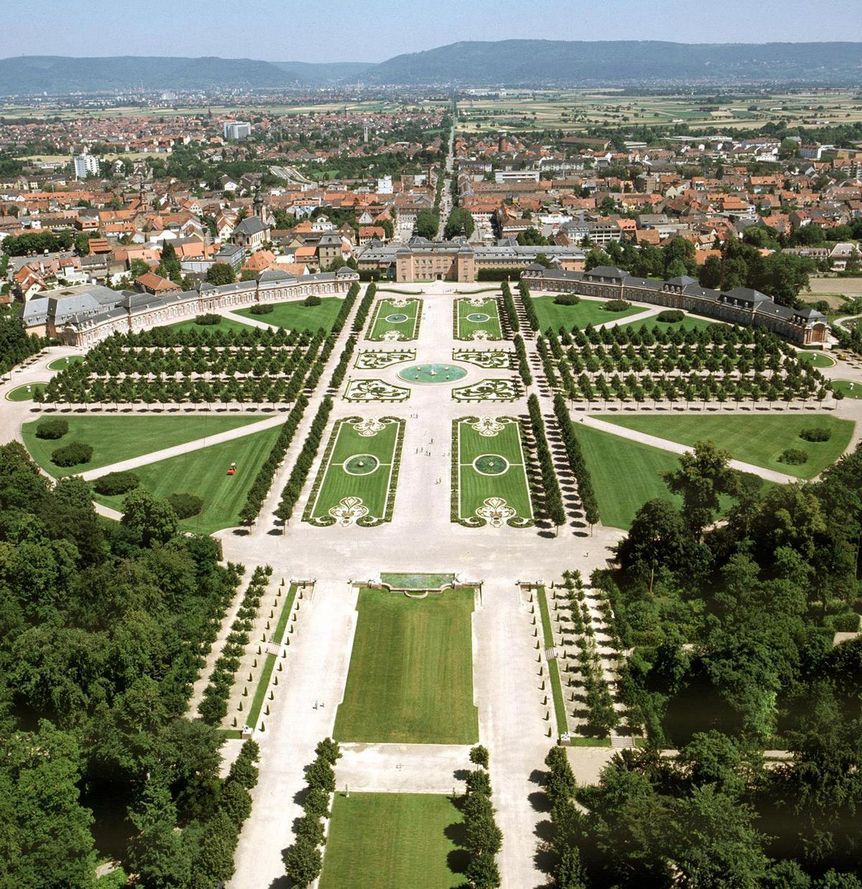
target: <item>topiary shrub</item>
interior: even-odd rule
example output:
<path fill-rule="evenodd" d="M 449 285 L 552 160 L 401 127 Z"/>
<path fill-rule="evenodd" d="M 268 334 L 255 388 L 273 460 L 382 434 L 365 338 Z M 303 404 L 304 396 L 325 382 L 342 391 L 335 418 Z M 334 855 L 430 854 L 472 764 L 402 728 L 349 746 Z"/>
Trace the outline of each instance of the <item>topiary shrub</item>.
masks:
<path fill-rule="evenodd" d="M 321 305 L 322 301 L 321 298 L 315 295 L 310 295 L 303 301 L 303 305 L 307 307 L 313 307 Z"/>
<path fill-rule="evenodd" d="M 37 438 L 51 440 L 56 440 L 62 438 L 68 431 L 68 424 L 67 420 L 60 418 L 49 418 L 40 421 L 36 428 L 35 434 Z"/>
<path fill-rule="evenodd" d="M 820 427 L 805 427 L 799 432 L 799 437 L 810 442 L 824 442 L 830 440 L 831 436 L 831 430 Z"/>
<path fill-rule="evenodd" d="M 791 448 L 783 451 L 778 458 L 778 462 L 794 465 L 800 465 L 806 463 L 808 460 L 808 454 L 804 450 Z"/>
<path fill-rule="evenodd" d="M 604 305 L 605 310 L 613 312 L 620 312 L 625 311 L 631 307 L 631 305 L 628 301 L 620 299 L 608 300 Z"/>
<path fill-rule="evenodd" d="M 63 467 L 68 467 L 87 463 L 92 459 L 93 449 L 91 446 L 81 442 L 72 442 L 65 446 L 54 450 L 51 456 L 51 460 L 55 465 Z"/>
<path fill-rule="evenodd" d="M 260 315 L 269 314 L 274 311 L 274 306 L 270 304 L 254 304 L 250 309 L 250 314 Z"/>
<path fill-rule="evenodd" d="M 684 317 L 684 313 L 679 310 L 664 310 L 657 315 L 655 320 L 664 323 L 676 323 L 682 321 Z"/>
<path fill-rule="evenodd" d="M 831 616 L 828 620 L 834 632 L 858 632 L 860 628 L 860 615 L 854 612 L 844 612 Z"/>
<path fill-rule="evenodd" d="M 96 492 L 104 496 L 110 496 L 124 494 L 137 488 L 139 484 L 139 480 L 138 476 L 131 472 L 113 472 L 99 478 L 94 481 L 93 486 Z"/>
<path fill-rule="evenodd" d="M 207 314 L 197 315 L 194 320 L 194 324 L 202 326 L 215 326 L 221 323 L 222 318 L 219 314 Z"/>
<path fill-rule="evenodd" d="M 556 296 L 553 301 L 556 305 L 572 306 L 578 304 L 580 301 L 580 297 L 575 294 L 569 293 L 564 293 Z"/>
<path fill-rule="evenodd" d="M 166 498 L 168 502 L 174 510 L 179 519 L 184 519 L 192 517 L 199 514 L 203 507 L 203 499 L 197 496 L 189 493 L 175 493 Z"/>

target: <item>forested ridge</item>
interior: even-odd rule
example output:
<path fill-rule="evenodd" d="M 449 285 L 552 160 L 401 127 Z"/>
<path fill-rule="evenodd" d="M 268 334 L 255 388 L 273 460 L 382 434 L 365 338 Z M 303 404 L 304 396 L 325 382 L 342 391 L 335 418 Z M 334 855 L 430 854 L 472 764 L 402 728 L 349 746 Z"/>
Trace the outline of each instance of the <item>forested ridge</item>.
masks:
<path fill-rule="evenodd" d="M 131 502 L 121 525 L 97 517 L 87 484 L 76 478 L 60 480 L 53 491 L 18 443 L 0 446 L 0 751 L 0 887 L 88 887 L 97 885 L 95 870 L 98 860 L 117 856 L 144 887 L 215 887 L 232 874 L 236 836 L 252 805 L 248 791 L 256 783 L 256 745 L 249 741 L 226 780 L 219 779 L 221 735 L 211 726 L 184 718 L 191 685 L 239 579 L 240 568 L 219 566 L 219 544 L 209 538 L 177 533 L 177 518 L 168 504 L 144 494 Z M 118 885 L 112 874 L 101 885 Z"/>

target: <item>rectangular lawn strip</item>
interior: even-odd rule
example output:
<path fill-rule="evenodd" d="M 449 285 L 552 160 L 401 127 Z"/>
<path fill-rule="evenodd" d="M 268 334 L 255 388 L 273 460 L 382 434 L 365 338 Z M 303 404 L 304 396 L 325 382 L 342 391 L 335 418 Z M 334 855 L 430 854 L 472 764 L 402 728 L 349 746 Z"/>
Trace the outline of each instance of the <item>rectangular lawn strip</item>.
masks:
<path fill-rule="evenodd" d="M 63 416 L 70 429 L 61 439 L 53 440 L 38 439 L 35 434 L 38 420 L 24 424 L 22 431 L 24 443 L 35 461 L 53 476 L 58 477 L 80 473 L 237 428 L 261 421 L 264 417 L 259 415 L 207 416 Z M 93 446 L 93 456 L 90 462 L 81 466 L 61 468 L 51 462 L 51 454 L 56 449 L 73 441 L 79 441 Z"/>
<path fill-rule="evenodd" d="M 381 582 L 397 589 L 432 590 L 439 589 L 446 585 L 453 583 L 455 579 L 455 574 L 430 574 L 420 573 L 414 574 L 392 573 L 381 573 Z"/>
<path fill-rule="evenodd" d="M 192 493 L 204 499 L 204 507 L 199 515 L 180 521 L 181 528 L 198 533 L 209 534 L 221 529 L 238 525 L 240 511 L 260 466 L 268 456 L 279 433 L 278 426 L 267 430 L 137 468 L 133 471 L 140 478 L 140 486 L 158 497 L 163 498 L 175 493 Z M 123 496 L 106 497 L 97 494 L 94 500 L 117 510 L 122 510 Z M 237 475 L 227 476 L 227 469 L 234 461 L 237 465 Z"/>
<path fill-rule="evenodd" d="M 498 307 L 498 302 L 496 298 L 492 297 L 485 300 L 480 307 L 472 305 L 470 299 L 460 299 L 456 301 L 455 308 L 456 313 L 455 322 L 455 338 L 459 340 L 472 340 L 475 332 L 484 330 L 490 340 L 502 340 L 503 336 Z M 476 314 L 489 315 L 488 321 L 472 321 L 467 317 Z"/>
<path fill-rule="evenodd" d="M 390 495 L 396 482 L 395 465 L 398 461 L 403 435 L 403 421 L 389 422 L 374 436 L 361 436 L 349 420 L 341 420 L 336 425 L 328 445 L 303 517 L 303 521 L 322 520 L 331 521 L 329 510 L 346 497 L 360 497 L 369 511 L 368 518 L 384 521 L 391 519 L 392 499 Z M 371 456 L 378 461 L 377 467 L 369 473 L 357 474 L 358 470 L 348 472 L 345 466 L 353 457 Z"/>
<path fill-rule="evenodd" d="M 282 606 L 282 608 L 272 639 L 275 644 L 281 644 L 283 640 L 289 617 L 297 592 L 297 588 L 296 584 L 291 584 L 288 591 L 287 596 Z"/>
<path fill-rule="evenodd" d="M 458 422 L 457 470 L 457 513 L 461 520 L 475 517 L 477 509 L 483 505 L 485 500 L 494 497 L 503 497 L 509 506 L 516 510 L 518 516 L 531 520 L 533 512 L 527 475 L 520 426 L 517 422 L 508 423 L 496 436 L 484 437 L 471 427 L 468 421 L 462 420 Z M 485 455 L 500 456 L 509 462 L 509 468 L 499 475 L 484 475 L 475 469 L 473 463 L 476 458 Z"/>
<path fill-rule="evenodd" d="M 567 716 L 564 695 L 557 660 L 552 658 L 547 659 L 558 733 L 562 734 L 568 730 Z M 536 590 L 539 602 L 543 632 L 544 646 L 547 650 L 555 646 L 545 587 L 541 587 Z"/>
<path fill-rule="evenodd" d="M 260 714 L 264 701 L 266 693 L 277 659 L 276 655 L 267 652 L 265 659 L 261 675 L 258 682 L 253 700 L 247 716 L 245 724 L 253 728 L 257 728 Z"/>
<path fill-rule="evenodd" d="M 173 331 L 185 331 L 194 330 L 203 334 L 208 334 L 216 331 L 229 332 L 240 332 L 250 330 L 251 326 L 227 317 L 221 317 L 220 323 L 213 325 L 204 325 L 198 324 L 192 319 L 163 326 Z"/>
<path fill-rule="evenodd" d="M 397 330 L 401 335 L 399 342 L 404 341 L 415 340 L 418 334 L 420 321 L 421 299 L 412 298 L 406 300 L 407 306 L 396 306 L 393 299 L 379 299 L 374 309 L 367 339 L 373 341 L 382 341 L 386 333 Z M 408 317 L 403 321 L 387 321 L 386 318 L 393 315 L 405 315 Z"/>
<path fill-rule="evenodd" d="M 253 314 L 250 308 L 236 310 L 235 314 L 278 327 L 292 330 L 316 332 L 320 328 L 330 331 L 344 300 L 339 297 L 324 297 L 318 306 L 307 306 L 300 300 L 273 304 L 273 311 L 265 314 Z"/>
<path fill-rule="evenodd" d="M 541 330 L 545 330 L 550 326 L 556 331 L 562 326 L 569 330 L 574 326 L 583 327 L 621 319 L 644 312 L 649 306 L 633 304 L 631 308 L 620 312 L 614 312 L 604 309 L 605 301 L 582 299 L 574 306 L 559 305 L 554 303 L 554 296 L 533 296 L 532 300 L 539 320 Z"/>
<path fill-rule="evenodd" d="M 451 837 L 458 834 L 462 820 L 461 812 L 447 796 L 429 794 L 351 793 L 348 797 L 338 792 L 334 798 L 329 835 L 325 850 L 319 889 L 392 889 L 406 887 L 413 889 L 455 889 L 465 884 L 463 870 L 468 861 Z"/>
<path fill-rule="evenodd" d="M 641 330 L 645 328 L 651 330 L 655 327 L 664 332 L 699 330 L 710 328 L 721 323 L 697 316 L 686 315 L 681 321 L 670 323 L 658 322 L 654 316 L 641 320 L 628 322 L 619 326 L 624 329 Z"/>
<path fill-rule="evenodd" d="M 783 415 L 767 416 L 714 415 L 682 416 L 599 416 L 606 422 L 690 446 L 699 441 L 709 440 L 730 452 L 735 459 L 804 479 L 811 478 L 838 459 L 850 443 L 854 429 L 854 422 L 827 415 Z M 799 449 L 810 455 L 807 463 L 796 465 L 779 462 L 778 458 L 785 449 Z M 799 436 L 804 428 L 822 428 L 831 431 L 831 438 L 824 442 L 809 442 Z"/>
<path fill-rule="evenodd" d="M 469 744 L 478 741 L 478 713 L 473 701 L 472 620 L 474 589 L 450 590 L 421 599 L 377 589 L 360 589 L 357 623 L 344 699 L 337 711 L 334 734 L 339 741 L 354 742 Z"/>

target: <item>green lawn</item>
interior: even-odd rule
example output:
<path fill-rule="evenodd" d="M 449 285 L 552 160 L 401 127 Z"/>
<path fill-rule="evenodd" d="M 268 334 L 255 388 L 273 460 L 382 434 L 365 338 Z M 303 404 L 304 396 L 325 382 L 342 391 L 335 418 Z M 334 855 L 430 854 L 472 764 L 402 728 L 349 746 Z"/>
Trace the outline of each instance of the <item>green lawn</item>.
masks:
<path fill-rule="evenodd" d="M 838 459 L 850 443 L 855 422 L 821 414 L 816 416 L 794 415 L 765 416 L 714 415 L 656 416 L 600 416 L 604 421 L 683 444 L 692 446 L 698 441 L 709 440 L 729 451 L 734 459 L 801 478 L 811 478 Z M 810 455 L 807 463 L 797 465 L 778 462 L 778 456 L 787 448 L 803 450 Z M 832 437 L 826 442 L 810 442 L 800 438 L 799 432 L 805 428 L 825 428 L 831 431 Z"/>
<path fill-rule="evenodd" d="M 482 508 L 488 498 L 503 498 L 508 506 L 514 509 L 518 517 L 532 521 L 533 512 L 525 464 L 519 424 L 515 421 L 505 421 L 502 430 L 492 437 L 481 436 L 467 420 L 460 420 L 457 429 L 457 477 L 453 496 L 456 515 L 462 520 L 475 520 L 477 509 Z M 505 471 L 489 474 L 478 471 L 473 462 L 484 456 L 502 458 L 509 464 Z"/>
<path fill-rule="evenodd" d="M 372 436 L 362 436 L 350 418 L 337 422 L 328 445 L 303 518 L 307 522 L 333 525 L 336 520 L 330 513 L 331 509 L 338 506 L 344 498 L 360 498 L 368 513 L 361 523 L 389 521 L 393 504 L 390 492 L 397 481 L 395 466 L 399 457 L 404 425 L 403 421 L 386 422 L 382 429 Z"/>
<path fill-rule="evenodd" d="M 459 340 L 473 340 L 476 333 L 482 331 L 485 335 L 484 339 L 497 341 L 503 338 L 497 299 L 493 297 L 484 300 L 480 306 L 473 305 L 471 299 L 460 299 L 455 302 L 455 338 Z"/>
<path fill-rule="evenodd" d="M 797 359 L 802 363 L 809 364 L 816 368 L 822 369 L 835 366 L 836 362 L 831 356 L 822 352 L 800 351 L 796 353 Z"/>
<path fill-rule="evenodd" d="M 621 438 L 612 434 L 588 428 L 576 423 L 575 428 L 593 483 L 603 524 L 624 529 L 630 526 L 636 512 L 647 500 L 658 498 L 672 499 L 679 504 L 681 500 L 671 496 L 661 476 L 661 472 L 672 471 L 678 467 L 678 457 L 672 453 Z"/>
<path fill-rule="evenodd" d="M 429 794 L 351 793 L 348 797 L 338 792 L 334 799 L 329 836 L 325 849 L 320 889 L 454 889 L 464 885 L 463 871 L 468 859 L 451 837 L 458 834 L 462 816 L 449 797 Z"/>
<path fill-rule="evenodd" d="M 568 731 L 567 714 L 563 689 L 557 661 L 553 659 L 548 659 L 549 674 L 558 734 Z M 554 639 L 546 590 L 543 586 L 537 589 L 537 597 L 539 602 L 543 632 L 543 644 L 546 649 L 554 647 Z"/>
<path fill-rule="evenodd" d="M 35 432 L 38 420 L 24 424 L 22 431 L 24 442 L 36 462 L 56 478 L 98 468 L 184 443 L 258 422 L 263 418 L 256 416 L 243 415 L 227 416 L 89 416 L 63 415 L 69 425 L 69 432 L 60 440 L 44 440 L 36 437 Z M 50 461 L 51 454 L 55 449 L 73 441 L 80 441 L 93 446 L 93 459 L 88 463 L 79 467 L 61 468 Z"/>
<path fill-rule="evenodd" d="M 37 382 L 39 383 L 28 384 L 17 387 L 7 392 L 6 396 L 7 400 L 17 402 L 32 401 L 35 392 L 40 391 L 44 392 L 47 383 Z"/>
<path fill-rule="evenodd" d="M 200 514 L 181 522 L 181 528 L 199 533 L 209 534 L 221 529 L 238 525 L 240 511 L 259 468 L 269 454 L 279 432 L 277 427 L 134 469 L 142 487 L 158 497 L 166 497 L 174 493 L 191 492 L 204 499 L 204 507 Z M 122 509 L 123 496 L 105 497 L 96 495 L 97 501 L 118 510 Z M 234 461 L 239 469 L 235 476 L 227 476 L 226 471 Z"/>
<path fill-rule="evenodd" d="M 192 319 L 164 326 L 168 329 L 175 331 L 184 331 L 193 330 L 203 334 L 207 334 L 217 331 L 227 332 L 236 331 L 240 332 L 251 330 L 250 326 L 226 317 L 220 316 L 219 322 L 214 325 L 202 325 L 198 324 Z"/>
<path fill-rule="evenodd" d="M 605 301 L 583 299 L 574 306 L 557 305 L 553 296 L 532 297 L 541 330 L 546 330 L 549 326 L 558 331 L 561 326 L 569 330 L 576 326 L 582 328 L 590 324 L 597 324 L 622 319 L 645 311 L 647 306 L 634 305 L 629 309 L 618 313 L 604 309 Z"/>
<path fill-rule="evenodd" d="M 84 360 L 82 356 L 75 355 L 59 358 L 49 364 L 48 367 L 51 370 L 62 371 L 71 365 L 80 363 Z"/>
<path fill-rule="evenodd" d="M 835 392 L 841 392 L 845 398 L 852 398 L 857 399 L 862 398 L 862 383 L 856 383 L 844 380 L 832 380 L 832 390 Z"/>
<path fill-rule="evenodd" d="M 456 576 L 452 574 L 436 574 L 416 573 L 412 574 L 396 573 L 380 573 L 381 582 L 398 589 L 425 590 L 436 590 L 454 582 Z"/>
<path fill-rule="evenodd" d="M 343 304 L 343 299 L 339 297 L 327 297 L 321 299 L 321 304 L 317 306 L 305 306 L 302 301 L 296 301 L 273 304 L 273 312 L 265 314 L 253 314 L 250 309 L 237 310 L 235 314 L 282 328 L 293 330 L 316 332 L 320 327 L 329 332 Z"/>
<path fill-rule="evenodd" d="M 416 298 L 408 298 L 403 300 L 389 299 L 378 300 L 375 306 L 367 337 L 371 341 L 383 341 L 387 334 L 395 332 L 399 334 L 399 341 L 407 341 L 416 339 L 418 333 L 421 317 L 421 300 Z M 406 302 L 406 305 L 396 305 L 395 302 Z"/>
<path fill-rule="evenodd" d="M 681 321 L 672 323 L 658 322 L 655 316 L 638 321 L 627 322 L 619 327 L 623 328 L 627 328 L 635 330 L 640 330 L 644 328 L 651 330 L 655 327 L 664 332 L 699 330 L 705 329 L 713 327 L 718 323 L 704 318 L 690 315 L 686 315 Z"/>
<path fill-rule="evenodd" d="M 420 600 L 378 589 L 359 590 L 358 617 L 344 699 L 337 711 L 334 735 L 340 741 L 367 742 L 472 744 L 478 740 L 478 714 L 473 702 L 472 633 L 473 589 L 452 590 Z"/>

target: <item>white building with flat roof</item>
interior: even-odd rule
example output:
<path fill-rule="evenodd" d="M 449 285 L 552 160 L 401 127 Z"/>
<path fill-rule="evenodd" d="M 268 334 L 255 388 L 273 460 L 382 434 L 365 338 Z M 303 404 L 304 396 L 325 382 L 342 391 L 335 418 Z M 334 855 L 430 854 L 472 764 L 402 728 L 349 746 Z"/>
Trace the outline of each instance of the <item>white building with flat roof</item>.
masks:
<path fill-rule="evenodd" d="M 84 179 L 90 174 L 98 176 L 100 172 L 100 162 L 97 158 L 88 154 L 84 154 L 73 157 L 74 171 L 76 179 Z"/>
<path fill-rule="evenodd" d="M 252 130 L 251 122 L 233 121 L 224 122 L 223 134 L 225 139 L 231 141 L 239 141 L 250 137 Z"/>

